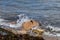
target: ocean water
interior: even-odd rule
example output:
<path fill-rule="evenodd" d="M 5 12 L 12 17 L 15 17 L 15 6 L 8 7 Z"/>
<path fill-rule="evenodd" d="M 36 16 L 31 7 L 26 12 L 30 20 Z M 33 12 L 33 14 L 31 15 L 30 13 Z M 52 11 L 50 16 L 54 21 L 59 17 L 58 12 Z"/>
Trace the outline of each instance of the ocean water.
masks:
<path fill-rule="evenodd" d="M 15 15 L 20 14 L 25 14 L 32 18 L 36 19 L 42 22 L 42 24 L 46 25 L 51 24 L 49 25 L 53 25 L 57 27 L 60 27 L 60 0 L 0 0 L 0 15 L 4 17 L 13 16 L 15 13 Z"/>
<path fill-rule="evenodd" d="M 35 19 L 40 20 L 43 24 L 47 25 L 48 24 L 53 25 L 57 27 L 60 27 L 60 1 L 58 0 L 0 0 L 0 15 L 4 17 L 4 16 L 8 17 L 6 16 L 14 15 L 15 13 L 15 15 L 19 14 L 23 14 L 22 13 L 27 15 Z"/>
<path fill-rule="evenodd" d="M 60 0 L 0 0 L 0 16 L 4 17 L 2 18 L 6 17 L 15 16 L 19 14 L 25 14 L 30 17 L 41 22 L 42 24 L 46 26 L 50 25 L 56 27 L 58 27 L 59 29 L 60 25 Z"/>

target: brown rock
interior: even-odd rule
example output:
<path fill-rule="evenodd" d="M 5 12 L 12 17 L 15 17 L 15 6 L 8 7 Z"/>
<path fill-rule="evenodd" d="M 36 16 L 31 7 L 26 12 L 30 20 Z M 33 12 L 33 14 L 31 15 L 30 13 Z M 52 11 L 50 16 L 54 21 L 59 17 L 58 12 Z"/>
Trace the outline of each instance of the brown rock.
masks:
<path fill-rule="evenodd" d="M 28 30 L 29 30 L 33 27 L 38 26 L 40 24 L 38 22 L 34 20 L 29 20 L 31 21 L 28 21 L 24 23 L 23 23 L 22 27 L 23 25 L 23 29 Z"/>

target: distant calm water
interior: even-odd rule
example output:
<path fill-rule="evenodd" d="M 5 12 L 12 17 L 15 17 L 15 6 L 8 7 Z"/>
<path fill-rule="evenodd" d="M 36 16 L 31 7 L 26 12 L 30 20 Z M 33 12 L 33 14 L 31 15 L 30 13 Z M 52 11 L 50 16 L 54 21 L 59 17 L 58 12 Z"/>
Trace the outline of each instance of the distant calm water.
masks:
<path fill-rule="evenodd" d="M 58 27 L 60 27 L 60 0 L 0 0 L 0 15 L 4 17 L 11 16 L 14 14 L 23 14 L 21 13 L 28 15 L 28 16 L 41 21 L 44 25 L 52 25 Z"/>

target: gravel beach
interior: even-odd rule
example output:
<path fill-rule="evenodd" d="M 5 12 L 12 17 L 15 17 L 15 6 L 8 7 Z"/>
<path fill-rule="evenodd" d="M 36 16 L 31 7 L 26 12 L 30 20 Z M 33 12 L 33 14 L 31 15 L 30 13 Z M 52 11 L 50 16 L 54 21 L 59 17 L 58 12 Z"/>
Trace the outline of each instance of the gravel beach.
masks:
<path fill-rule="evenodd" d="M 60 37 L 59 37 L 53 36 L 55 37 L 51 36 L 44 35 L 43 38 L 46 40 L 60 40 Z"/>

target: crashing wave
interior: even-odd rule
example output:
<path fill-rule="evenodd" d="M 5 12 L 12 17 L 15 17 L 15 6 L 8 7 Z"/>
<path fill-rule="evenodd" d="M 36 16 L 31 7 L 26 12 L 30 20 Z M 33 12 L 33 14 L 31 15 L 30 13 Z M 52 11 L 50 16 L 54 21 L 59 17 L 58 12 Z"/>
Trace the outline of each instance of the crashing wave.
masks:
<path fill-rule="evenodd" d="M 29 16 L 28 18 L 25 14 L 22 14 L 15 16 L 19 18 L 18 20 L 17 18 L 16 24 L 12 24 L 8 22 L 10 20 L 7 20 L 0 18 L 0 25 L 4 25 L 12 28 L 17 28 L 22 26 L 22 22 L 23 23 L 27 21 L 29 21 Z M 14 17 L 13 16 L 13 18 L 14 18 Z"/>

